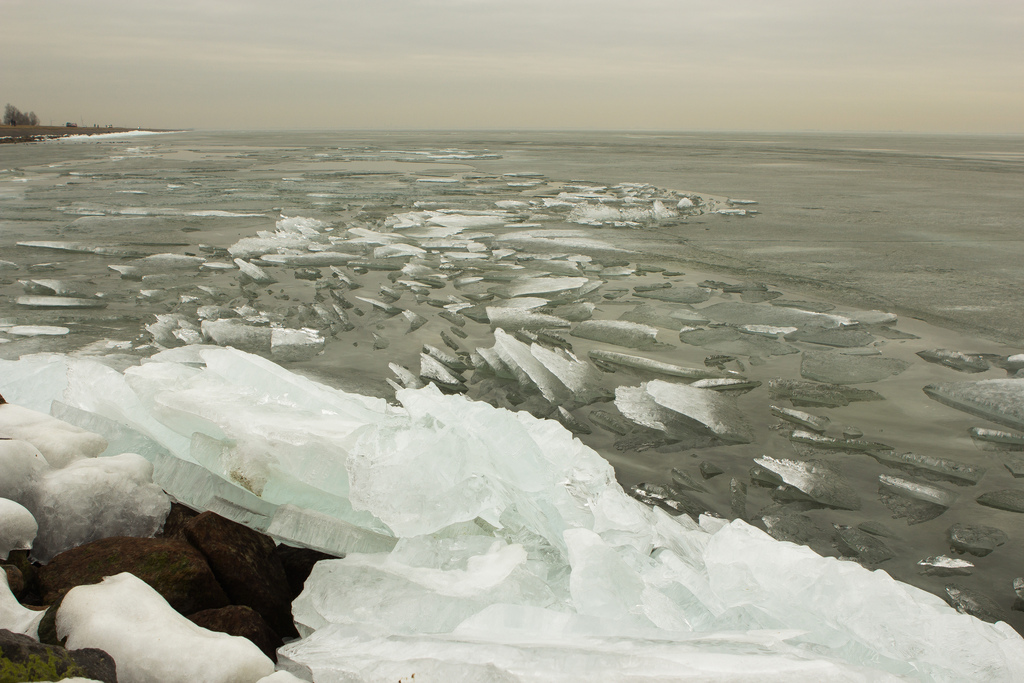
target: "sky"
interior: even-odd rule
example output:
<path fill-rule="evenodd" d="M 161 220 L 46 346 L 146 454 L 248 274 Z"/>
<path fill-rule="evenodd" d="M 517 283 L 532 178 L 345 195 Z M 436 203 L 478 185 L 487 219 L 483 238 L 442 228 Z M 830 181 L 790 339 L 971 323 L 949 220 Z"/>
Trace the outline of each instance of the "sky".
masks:
<path fill-rule="evenodd" d="M 0 0 L 0 100 L 37 114 L 42 123 L 212 129 L 532 129 L 965 132 L 970 133 L 1024 133 L 1024 2 L 1017 0 L 383 0 Z"/>

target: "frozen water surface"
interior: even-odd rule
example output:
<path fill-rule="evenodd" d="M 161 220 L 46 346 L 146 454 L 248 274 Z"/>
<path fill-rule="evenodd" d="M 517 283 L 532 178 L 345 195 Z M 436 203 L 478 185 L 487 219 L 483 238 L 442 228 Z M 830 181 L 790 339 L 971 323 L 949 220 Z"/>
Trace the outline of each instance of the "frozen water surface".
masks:
<path fill-rule="evenodd" d="M 591 137 L 583 147 L 555 134 L 485 136 L 437 145 L 410 134 L 382 140 L 371 134 L 193 135 L 162 136 L 141 156 L 115 142 L 15 147 L 10 165 L 40 178 L 1 198 L 0 356 L 6 359 L 0 377 L 4 398 L 102 434 L 110 456 L 135 452 L 153 464 L 153 477 L 174 497 L 301 545 L 362 555 L 316 588 L 327 601 L 331 582 L 380 577 L 380 619 L 390 613 L 391 640 L 334 612 L 287 655 L 334 677 L 397 678 L 437 667 L 438 676 L 528 680 L 544 667 L 568 680 L 585 671 L 679 677 L 682 655 L 696 677 L 758 670 L 762 677 L 848 677 L 995 678 L 1019 645 L 977 645 L 969 654 L 938 600 L 1024 628 L 1012 586 L 1024 558 L 1018 539 L 1020 438 L 1014 373 L 1023 368 L 1015 242 L 986 253 L 986 234 L 1016 219 L 1014 163 L 989 174 L 984 140 L 894 138 L 879 146 L 900 149 L 878 165 L 860 140 L 807 136 L 790 145 L 767 138 L 750 144 L 718 137 Z M 829 556 L 840 575 L 773 567 L 795 550 L 722 521 L 696 529 L 684 511 L 728 513 Z M 1008 534 L 948 591 L 943 560 L 954 524 Z M 862 587 L 859 562 L 929 591 L 912 606 Z M 638 491 L 682 493 L 679 481 L 702 483 L 684 503 L 665 498 L 673 520 L 617 492 L 615 480 Z M 914 657 L 886 650 L 878 631 L 890 621 L 901 639 L 930 627 Z M 728 420 L 694 419 L 686 391 L 726 399 Z M 860 509 L 828 506 L 754 460 L 765 457 L 816 496 L 857 494 Z M 789 572 L 823 597 L 806 608 L 785 589 Z M 711 563 L 711 549 L 737 533 L 744 538 L 723 564 Z M 969 246 L 948 219 L 953 211 L 974 222 Z M 849 604 L 840 636 L 825 603 Z M 415 616 L 394 590 L 440 610 Z M 286 365 L 200 346 L 237 346 Z M 852 195 L 880 197 L 882 213 L 869 213 Z M 492 423 L 493 406 L 516 412 L 515 422 Z M 414 630 L 449 613 L 446 632 Z M 916 193 L 946 187 L 923 211 Z M 931 246 L 958 239 L 957 260 Z M 34 469 L 23 452 L 3 467 Z M 866 537 L 888 525 L 883 549 Z M 741 573 L 736 558 L 762 547 Z M 747 164 L 747 152 L 783 165 Z M 68 334 L 18 334 L 49 326 Z M 736 601 L 762 585 L 755 604 Z M 708 423 L 740 430 L 716 435 Z M 856 606 L 833 598 L 858 594 Z M 793 434 L 813 427 L 820 439 Z"/>

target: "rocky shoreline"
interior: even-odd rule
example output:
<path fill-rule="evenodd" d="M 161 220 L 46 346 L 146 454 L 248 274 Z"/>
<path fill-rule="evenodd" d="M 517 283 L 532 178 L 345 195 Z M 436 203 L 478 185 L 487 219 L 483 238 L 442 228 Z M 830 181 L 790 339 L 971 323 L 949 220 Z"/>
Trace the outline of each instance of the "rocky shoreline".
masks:
<path fill-rule="evenodd" d="M 36 538 L 60 538 L 68 520 L 38 514 L 41 496 L 32 490 L 31 474 L 40 459 L 54 459 L 60 449 L 74 459 L 84 453 L 70 453 L 86 434 L 65 423 L 21 409 L 18 422 L 32 432 L 19 439 L 0 437 L 0 503 L 0 564 L 2 568 L 0 593 L 0 681 L 59 680 L 75 677 L 111 683 L 136 680 L 279 681 L 298 680 L 281 671 L 273 675 L 277 648 L 299 636 L 291 617 L 291 606 L 316 562 L 334 557 L 315 550 L 278 545 L 271 538 L 211 512 L 199 513 L 168 499 L 159 530 L 153 537 L 120 535 L 132 526 L 130 500 L 113 521 L 101 505 L 84 514 L 91 529 L 86 542 L 59 552 L 43 565 L 33 559 Z M 101 588 L 115 582 L 118 592 L 167 606 L 161 613 L 134 614 L 87 602 L 85 609 L 98 621 L 107 620 L 121 627 L 84 624 L 67 610 L 82 612 L 82 587 L 98 584 Z M 205 639 L 216 644 L 207 654 L 216 660 L 219 651 L 231 644 L 243 654 L 228 667 L 201 658 L 193 648 L 189 657 L 199 660 L 186 668 L 166 659 L 171 650 L 160 642 L 163 633 L 183 632 L 202 646 Z M 116 482 L 91 483 L 93 495 L 111 494 Z M 118 643 L 110 652 L 80 642 L 105 639 Z M 10 416 L 1 416 L 5 435 L 11 432 Z M 65 505 L 74 506 L 75 493 L 65 495 Z M 174 677 L 158 673 L 164 669 L 178 669 Z M 0 397 L 0 410 L 14 408 Z M 247 678 L 238 671 L 255 671 Z M 109 595 L 101 602 L 116 603 Z"/>

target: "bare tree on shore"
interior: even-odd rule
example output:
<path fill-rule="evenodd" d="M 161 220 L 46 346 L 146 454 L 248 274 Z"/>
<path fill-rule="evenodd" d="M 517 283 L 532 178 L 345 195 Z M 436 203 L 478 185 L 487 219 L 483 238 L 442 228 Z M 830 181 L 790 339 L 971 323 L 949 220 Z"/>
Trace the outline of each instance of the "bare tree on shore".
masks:
<path fill-rule="evenodd" d="M 16 107 L 8 103 L 5 108 L 4 112 L 3 121 L 3 125 L 20 126 L 35 126 L 39 125 L 39 117 L 33 112 L 22 112 Z"/>

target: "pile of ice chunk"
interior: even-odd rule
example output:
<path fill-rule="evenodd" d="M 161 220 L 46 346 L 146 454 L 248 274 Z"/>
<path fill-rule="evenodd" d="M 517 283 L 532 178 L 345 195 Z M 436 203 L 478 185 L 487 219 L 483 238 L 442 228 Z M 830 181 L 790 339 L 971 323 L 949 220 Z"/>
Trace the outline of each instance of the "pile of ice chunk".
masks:
<path fill-rule="evenodd" d="M 96 457 L 108 447 L 103 438 L 45 414 L 16 405 L 0 402 L 0 558 L 6 558 L 10 550 L 32 548 L 32 558 L 45 563 L 58 553 L 90 541 L 111 536 L 152 536 L 161 528 L 170 506 L 168 496 L 152 482 L 153 465 L 138 454 L 123 452 L 104 458 Z"/>
<path fill-rule="evenodd" d="M 64 418 L 104 434 L 114 450 L 127 443 L 154 462 L 156 480 L 177 498 L 207 506 L 285 539 L 348 556 L 318 564 L 292 609 L 302 637 L 279 651 L 284 668 L 327 680 L 479 680 L 684 679 L 1005 680 L 1024 678 L 1024 641 L 1004 623 L 989 624 L 951 609 L 942 599 L 850 562 L 820 557 L 807 548 L 778 541 L 739 520 L 729 523 L 705 517 L 698 523 L 643 506 L 619 488 L 610 465 L 555 422 L 422 388 L 397 390 L 398 405 L 335 390 L 284 370 L 269 361 L 232 349 L 186 347 L 167 351 L 121 374 L 82 358 L 52 357 L 0 363 L 0 393 L 32 406 L 52 402 Z M 675 398 L 648 391 L 652 401 L 678 409 Z"/>

